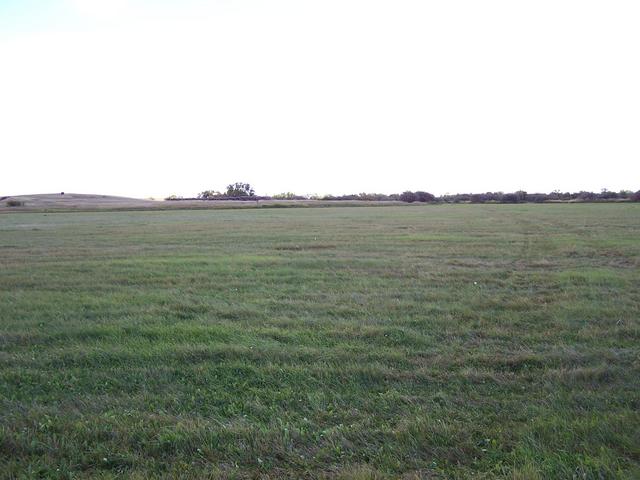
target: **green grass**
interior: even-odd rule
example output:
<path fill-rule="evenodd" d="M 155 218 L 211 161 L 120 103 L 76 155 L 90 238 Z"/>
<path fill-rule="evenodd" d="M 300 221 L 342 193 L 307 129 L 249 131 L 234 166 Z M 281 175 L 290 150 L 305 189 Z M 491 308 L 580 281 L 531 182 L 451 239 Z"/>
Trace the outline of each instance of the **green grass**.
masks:
<path fill-rule="evenodd" d="M 74 213 L 15 213 L 0 215 L 0 478 L 469 478 L 640 478 L 640 205 L 575 205 L 468 205 L 353 208 Z"/>

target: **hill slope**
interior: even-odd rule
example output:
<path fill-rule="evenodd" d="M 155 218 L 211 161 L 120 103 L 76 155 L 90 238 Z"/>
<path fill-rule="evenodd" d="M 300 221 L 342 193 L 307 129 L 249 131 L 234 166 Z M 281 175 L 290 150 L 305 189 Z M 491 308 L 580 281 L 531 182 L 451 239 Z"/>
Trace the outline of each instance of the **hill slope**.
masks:
<path fill-rule="evenodd" d="M 213 209 L 270 207 L 275 208 L 286 207 L 363 206 L 374 206 L 407 205 L 400 202 L 388 201 L 365 201 L 355 200 L 351 201 L 333 200 L 270 200 L 250 201 L 220 200 L 184 200 L 180 201 L 148 200 L 103 195 L 81 194 L 68 193 L 42 194 L 11 196 L 0 196 L 0 213 L 15 212 L 63 211 L 128 210 L 157 209 Z M 11 206 L 11 202 L 18 202 L 17 206 Z"/>
<path fill-rule="evenodd" d="M 0 211 L 17 209 L 40 210 L 56 210 L 58 209 L 69 210 L 128 208 L 139 208 L 152 207 L 164 203 L 151 200 L 145 200 L 122 197 L 102 195 L 82 194 L 68 193 L 62 194 L 59 193 L 55 194 L 44 194 L 24 195 L 5 197 L 0 197 Z M 13 200 L 22 203 L 22 205 L 12 207 L 7 203 Z"/>

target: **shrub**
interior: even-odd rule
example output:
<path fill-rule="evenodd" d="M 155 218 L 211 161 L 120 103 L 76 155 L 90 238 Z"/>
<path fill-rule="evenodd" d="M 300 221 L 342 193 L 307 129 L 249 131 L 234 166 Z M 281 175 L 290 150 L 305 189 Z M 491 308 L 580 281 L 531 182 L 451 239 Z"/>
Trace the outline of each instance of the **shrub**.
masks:
<path fill-rule="evenodd" d="M 17 200 L 8 200 L 5 204 L 9 207 L 16 207 L 23 206 L 24 204 L 24 202 Z"/>
<path fill-rule="evenodd" d="M 640 190 L 630 196 L 631 201 L 636 202 L 640 202 Z"/>

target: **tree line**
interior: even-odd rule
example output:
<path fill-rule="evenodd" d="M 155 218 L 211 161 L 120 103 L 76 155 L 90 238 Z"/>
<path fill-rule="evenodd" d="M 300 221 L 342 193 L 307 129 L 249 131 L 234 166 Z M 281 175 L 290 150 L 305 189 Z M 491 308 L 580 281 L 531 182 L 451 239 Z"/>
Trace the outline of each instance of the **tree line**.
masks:
<path fill-rule="evenodd" d="M 298 195 L 292 192 L 287 192 L 270 196 L 257 196 L 253 187 L 249 183 L 237 182 L 228 185 L 224 191 L 210 190 L 204 190 L 195 198 L 185 198 L 174 195 L 165 198 L 172 201 L 183 200 L 293 200 L 354 201 L 398 201 L 408 203 L 504 203 L 510 204 L 523 203 L 568 202 L 630 201 L 640 202 L 640 191 L 623 190 L 616 192 L 605 189 L 598 193 L 589 191 L 571 192 L 554 191 L 550 193 L 530 193 L 520 190 L 508 193 L 500 192 L 449 194 L 437 196 L 425 191 L 406 191 L 396 194 L 364 193 L 341 195 Z"/>

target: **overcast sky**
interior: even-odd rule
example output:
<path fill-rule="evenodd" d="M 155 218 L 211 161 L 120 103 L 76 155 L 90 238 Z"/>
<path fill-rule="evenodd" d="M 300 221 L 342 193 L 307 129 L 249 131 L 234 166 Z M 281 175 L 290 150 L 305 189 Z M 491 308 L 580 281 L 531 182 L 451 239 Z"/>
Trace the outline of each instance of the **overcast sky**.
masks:
<path fill-rule="evenodd" d="M 233 180 L 253 183 L 258 194 L 384 192 L 421 189 L 438 194 L 460 192 L 640 189 L 640 1 L 495 0 L 216 0 L 0 0 L 0 195 L 66 191 L 144 197 L 174 194 L 191 196 L 204 189 L 221 189 Z"/>

